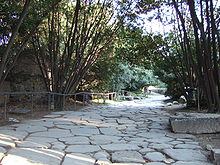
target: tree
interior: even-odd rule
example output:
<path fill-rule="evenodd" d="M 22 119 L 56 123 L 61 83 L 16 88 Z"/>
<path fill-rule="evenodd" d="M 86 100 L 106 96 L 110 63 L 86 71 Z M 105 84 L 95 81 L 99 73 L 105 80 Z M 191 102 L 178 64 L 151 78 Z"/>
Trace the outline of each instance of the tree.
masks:
<path fill-rule="evenodd" d="M 108 1 L 98 2 L 92 0 L 84 1 L 77 0 L 76 2 L 68 1 L 54 8 L 52 13 L 49 16 L 47 21 L 44 25 L 32 39 L 32 43 L 38 58 L 38 61 L 45 79 L 48 90 L 59 93 L 67 94 L 75 92 L 80 82 L 86 73 L 90 68 L 105 51 L 108 50 L 111 44 L 114 40 L 114 35 L 118 28 L 116 23 L 116 19 L 113 19 L 114 13 L 114 6 L 111 0 Z M 62 100 L 57 99 L 59 103 L 62 108 Z"/>
<path fill-rule="evenodd" d="M 113 43 L 111 48 L 107 51 L 102 54 L 102 55 L 94 64 L 85 75 L 81 82 L 79 87 L 78 88 L 79 91 L 88 90 L 88 91 L 99 92 L 107 92 L 112 91 L 111 84 L 110 84 L 112 80 L 112 75 L 116 72 L 118 64 L 116 57 L 114 53 L 114 44 L 116 43 Z"/>
<path fill-rule="evenodd" d="M 154 75 L 150 72 L 152 71 L 147 72 L 146 68 L 152 69 L 152 58 L 158 57 L 160 42 L 162 41 L 161 36 L 157 36 L 152 34 L 146 34 L 144 35 L 142 29 L 138 28 L 133 25 L 128 25 L 124 26 L 121 26 L 117 33 L 117 39 L 108 53 L 100 58 L 86 75 L 83 82 L 81 85 L 82 89 L 86 87 L 91 90 L 106 91 L 119 91 L 123 89 L 132 90 L 138 90 L 143 86 L 148 84 L 146 77 L 150 77 L 149 79 L 153 80 Z M 156 84 L 154 80 L 151 82 Z"/>
<path fill-rule="evenodd" d="M 20 2 L 12 1 L 7 1 L 5 0 L 0 2 L 0 9 L 1 13 L 0 18 L 0 24 L 1 22 L 0 29 L 1 32 L 0 37 L 0 52 L 1 50 L 0 59 L 0 85 L 4 81 L 8 74 L 11 69 L 12 69 L 17 58 L 22 51 L 26 45 L 29 39 L 33 34 L 44 18 L 50 12 L 51 8 L 50 6 L 56 6 L 60 0 L 53 0 L 45 1 L 47 0 L 40 1 L 28 0 L 18 1 Z"/>
<path fill-rule="evenodd" d="M 164 84 L 159 80 L 158 80 L 157 76 L 155 76 L 152 70 L 148 70 L 142 67 L 133 65 L 134 66 L 124 63 L 119 63 L 115 72 L 113 73 L 112 78 L 110 85 L 111 92 L 112 91 L 118 91 L 116 92 L 123 90 L 134 91 L 138 91 L 142 89 L 143 87 L 147 85 L 164 86 Z"/>
<path fill-rule="evenodd" d="M 161 35 L 156 35 L 149 33 L 143 34 L 143 30 L 140 28 L 133 25 L 125 25 L 125 26 L 121 28 L 118 34 L 118 39 L 115 48 L 115 52 L 117 60 L 122 62 L 125 61 L 131 64 L 142 66 L 146 68 L 151 68 L 152 64 L 153 58 L 157 58 L 160 54 L 160 49 L 162 48 L 163 40 Z"/>
<path fill-rule="evenodd" d="M 16 25 L 15 26 L 12 30 L 13 31 L 6 31 L 6 32 L 2 34 L 1 38 L 2 44 L 3 45 L 0 45 L 5 47 L 3 51 L 3 52 L 0 57 L 1 57 L 0 64 L 0 85 L 5 78 L 5 74 L 4 76 L 5 71 L 9 58 L 9 51 L 10 51 L 17 36 L 19 30 L 28 12 L 28 8 L 29 10 L 31 0 L 26 0 L 23 6 L 23 8 Z M 3 28 L 4 28 L 4 26 L 8 27 L 7 26 L 7 21 L 6 23 L 4 19 L 5 19 L 4 14 L 1 19 L 2 26 L 0 27 Z M 8 5 L 7 2 L 1 2 L 4 9 L 4 6 Z M 18 17 L 15 15 L 9 15 L 9 17 Z M 3 25 L 5 23 L 6 25 Z M 11 12 L 10 14 L 12 14 Z M 8 39 L 9 38 L 11 39 Z M 10 41 L 7 41 L 8 40 Z"/>
<path fill-rule="evenodd" d="M 208 112 L 218 112 L 220 109 L 220 102 L 219 98 L 220 94 L 219 73 L 219 68 L 217 60 L 219 53 L 218 49 L 219 35 L 216 24 L 218 19 L 214 15 L 215 11 L 212 0 L 208 1 L 193 2 L 195 1 L 180 2 L 173 0 L 172 3 L 176 11 L 177 15 L 180 20 L 180 24 L 182 28 L 180 29 L 183 34 L 185 45 L 187 49 L 187 56 L 192 58 L 192 49 L 193 49 L 190 45 L 190 39 L 192 39 L 195 46 L 195 60 L 192 62 L 194 66 L 192 69 L 196 76 L 195 76 L 197 83 L 198 87 L 202 89 L 208 102 Z M 185 6 L 188 10 L 189 13 L 187 17 L 192 24 L 191 31 L 189 31 L 194 33 L 194 37 L 190 36 L 189 32 L 186 32 L 185 25 L 186 27 L 186 21 L 181 11 L 180 6 Z"/>
<path fill-rule="evenodd" d="M 208 112 L 218 112 L 220 109 L 220 90 L 219 67 L 218 60 L 220 52 L 219 43 L 219 31 L 218 27 L 219 23 L 219 9 L 218 5 L 215 5 L 216 1 L 211 0 L 209 1 L 199 0 L 201 1 L 193 1 L 191 0 L 187 1 L 173 0 L 171 1 L 134 1 L 136 2 L 128 1 L 132 4 L 135 3 L 135 11 L 139 13 L 147 13 L 151 9 L 156 8 L 159 12 L 159 15 L 154 16 L 160 20 L 163 20 L 164 15 L 161 15 L 161 10 L 159 7 L 166 5 L 173 7 L 175 14 L 169 17 L 171 23 L 172 21 L 174 28 L 173 34 L 175 41 L 174 48 L 169 48 L 169 44 L 164 47 L 165 52 L 161 54 L 161 58 L 167 61 L 168 65 L 177 62 L 176 69 L 171 66 L 169 67 L 171 70 L 175 78 L 183 82 L 179 87 L 185 86 L 189 86 L 198 88 L 202 90 L 202 93 L 207 101 L 208 105 Z M 161 61 L 160 58 L 153 60 L 154 62 Z M 153 8 L 147 3 L 155 4 Z M 168 45 L 168 49 L 166 49 Z"/>

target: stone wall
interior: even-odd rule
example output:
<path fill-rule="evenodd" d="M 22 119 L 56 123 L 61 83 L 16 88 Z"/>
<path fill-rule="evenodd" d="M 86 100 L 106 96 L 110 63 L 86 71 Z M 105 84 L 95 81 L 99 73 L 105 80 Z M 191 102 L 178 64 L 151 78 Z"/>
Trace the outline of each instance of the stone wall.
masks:
<path fill-rule="evenodd" d="M 37 60 L 35 56 L 30 50 L 25 50 L 19 57 L 15 65 L 11 71 L 6 79 L 10 87 L 9 90 L 13 92 L 34 92 L 47 91 L 39 65 L 38 66 Z M 31 96 L 23 96 L 17 95 L 15 96 L 11 95 L 10 98 L 10 100 L 17 101 L 21 101 L 21 98 L 28 98 Z"/>
<path fill-rule="evenodd" d="M 0 88 L 0 92 L 10 92 L 11 90 L 10 86 L 10 82 L 7 81 L 3 82 L 3 83 Z M 5 96 L 4 95 L 0 95 L 0 105 L 3 105 L 4 104 Z M 8 96 L 7 99 L 8 101 Z"/>
<path fill-rule="evenodd" d="M 37 60 L 34 55 L 31 51 L 24 51 L 20 56 L 17 61 L 14 67 L 10 73 L 8 77 L 8 78 L 10 82 L 11 90 L 14 91 L 18 92 L 29 91 L 46 91 L 46 88 L 44 82 Z"/>

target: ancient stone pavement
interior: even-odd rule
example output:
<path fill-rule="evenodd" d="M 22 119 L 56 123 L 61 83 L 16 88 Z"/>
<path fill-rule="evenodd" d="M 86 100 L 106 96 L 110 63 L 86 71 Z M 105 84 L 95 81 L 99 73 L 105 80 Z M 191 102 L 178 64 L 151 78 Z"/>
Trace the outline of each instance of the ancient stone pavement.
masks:
<path fill-rule="evenodd" d="M 8 126 L 0 127 L 0 155 L 2 165 L 106 165 L 110 164 L 117 165 L 205 165 L 210 165 L 205 155 L 207 153 L 199 146 L 198 142 L 194 141 L 194 136 L 187 134 L 174 134 L 170 132 L 168 122 L 169 114 L 164 111 L 160 110 L 161 102 L 164 96 L 159 96 L 146 100 L 121 102 L 107 106 L 91 106 L 78 111 L 70 111 L 54 112 L 40 120 L 29 120 L 21 123 Z"/>

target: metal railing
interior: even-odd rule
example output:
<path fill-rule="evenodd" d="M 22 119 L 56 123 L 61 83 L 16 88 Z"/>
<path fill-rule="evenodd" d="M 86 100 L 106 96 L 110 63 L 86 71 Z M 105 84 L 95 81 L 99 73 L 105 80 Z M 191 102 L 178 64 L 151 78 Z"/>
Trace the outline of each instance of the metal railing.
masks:
<path fill-rule="evenodd" d="M 38 100 L 34 97 L 38 96 L 39 97 L 40 96 L 44 98 L 47 102 L 47 108 L 45 108 L 49 111 L 53 111 L 56 109 L 55 104 L 55 97 L 59 96 L 63 103 L 62 109 L 60 110 L 65 110 L 65 107 L 67 99 L 70 98 L 73 100 L 74 107 L 72 108 L 76 109 L 77 103 L 77 96 L 80 95 L 81 95 L 82 99 L 81 100 L 81 104 L 84 106 L 89 103 L 91 103 L 91 100 L 95 99 L 99 100 L 98 101 L 99 104 L 101 99 L 102 100 L 104 104 L 105 103 L 107 99 L 116 99 L 117 95 L 117 93 L 116 92 L 104 93 L 95 93 L 85 92 L 81 92 L 70 94 L 66 94 L 50 92 L 0 92 L 0 96 L 2 96 L 4 97 L 4 101 L 2 102 L 1 107 L 3 108 L 3 112 L 1 112 L 2 116 L 4 119 L 8 119 L 8 111 L 9 97 L 16 96 L 28 96 L 28 100 L 27 98 L 25 102 L 29 102 L 30 106 L 31 113 L 33 114 L 34 110 L 34 105 L 35 100 Z"/>

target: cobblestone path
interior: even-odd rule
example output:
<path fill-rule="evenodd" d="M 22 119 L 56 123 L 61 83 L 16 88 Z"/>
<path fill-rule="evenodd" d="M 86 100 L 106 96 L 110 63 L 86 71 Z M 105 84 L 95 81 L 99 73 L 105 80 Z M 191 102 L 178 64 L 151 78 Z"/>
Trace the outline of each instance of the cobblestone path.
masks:
<path fill-rule="evenodd" d="M 121 102 L 107 106 L 96 106 L 87 107 L 78 111 L 70 111 L 54 112 L 39 120 L 28 120 L 21 123 L 8 126 L 0 127 L 0 156 L 2 165 L 106 165 L 110 164 L 117 165 L 206 165 L 211 165 L 207 160 L 205 151 L 199 146 L 198 142 L 194 141 L 195 136 L 188 134 L 175 134 L 170 132 L 168 122 L 169 114 L 161 110 L 163 96 L 158 96 L 147 100 Z"/>

